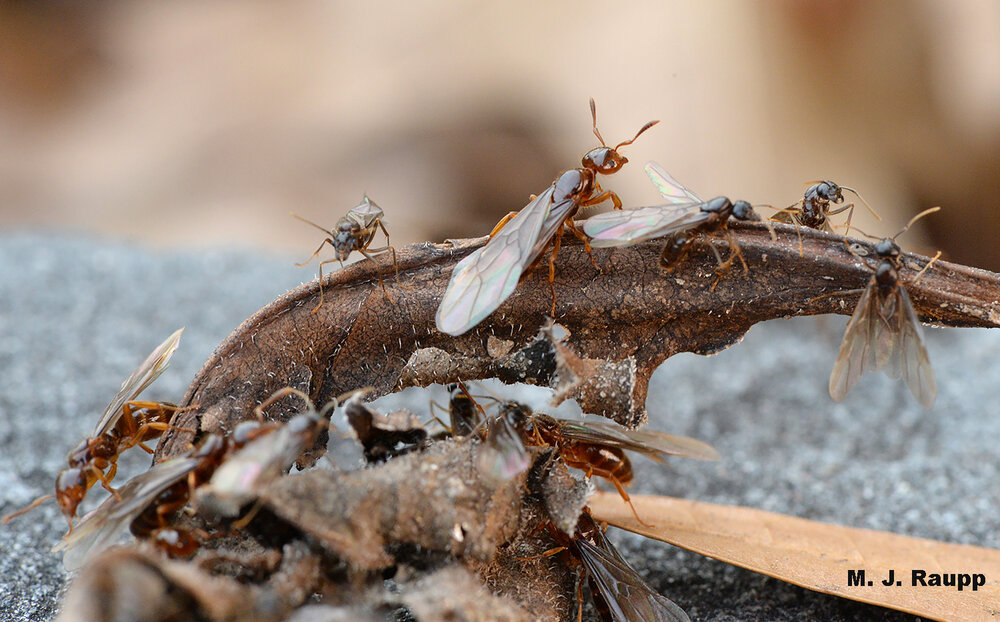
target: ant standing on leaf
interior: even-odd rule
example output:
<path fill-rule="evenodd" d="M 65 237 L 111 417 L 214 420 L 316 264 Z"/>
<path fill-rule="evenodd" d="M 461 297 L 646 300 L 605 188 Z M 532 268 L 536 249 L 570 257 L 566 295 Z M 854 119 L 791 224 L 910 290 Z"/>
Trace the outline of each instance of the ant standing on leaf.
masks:
<path fill-rule="evenodd" d="M 847 212 L 847 218 L 845 224 L 845 232 L 850 231 L 854 208 L 854 203 L 849 203 L 838 208 L 831 210 L 831 204 L 841 204 L 844 200 L 843 189 L 853 193 L 876 219 L 881 221 L 881 217 L 855 189 L 837 184 L 829 180 L 811 182 L 802 199 L 775 214 L 771 219 L 775 221 L 799 225 L 832 233 L 834 229 L 829 220 L 829 216 Z"/>
<path fill-rule="evenodd" d="M 323 283 L 323 265 L 337 261 L 343 266 L 343 262 L 356 250 L 366 258 L 375 263 L 374 257 L 391 251 L 397 280 L 399 273 L 395 249 L 389 244 L 389 235 L 383 223 L 384 211 L 365 194 L 361 203 L 353 208 L 337 222 L 333 230 L 329 230 L 292 212 L 293 217 L 324 232 L 327 236 L 307 260 L 296 265 L 300 267 L 307 265 L 328 244 L 333 248 L 336 254 L 335 258 L 320 261 L 318 278 L 320 290 L 320 301 L 313 310 L 313 314 L 319 309 L 324 300 Z M 371 248 L 372 241 L 379 230 L 385 235 L 387 245 L 377 248 Z M 376 274 L 386 299 L 390 300 L 381 276 Z"/>
<path fill-rule="evenodd" d="M 612 147 L 607 146 L 596 126 L 596 104 L 592 98 L 590 104 L 593 122 L 593 132 L 602 145 L 590 151 L 582 159 L 582 167 L 563 171 L 547 189 L 536 196 L 518 212 L 512 212 L 495 227 L 486 245 L 473 252 L 455 266 L 451 279 L 438 307 L 436 325 L 439 331 L 455 336 L 465 333 L 495 311 L 514 291 L 523 274 L 532 268 L 551 243 L 552 251 L 549 261 L 549 284 L 552 295 L 552 313 L 555 314 L 555 262 L 564 232 L 567 228 L 584 241 L 586 250 L 590 254 L 590 246 L 586 238 L 573 223 L 573 218 L 580 208 L 598 204 L 610 198 L 616 209 L 621 209 L 621 201 L 615 193 L 600 187 L 598 175 L 610 175 L 619 171 L 628 161 L 618 150 L 630 144 L 659 121 L 648 122 L 629 140 Z"/>

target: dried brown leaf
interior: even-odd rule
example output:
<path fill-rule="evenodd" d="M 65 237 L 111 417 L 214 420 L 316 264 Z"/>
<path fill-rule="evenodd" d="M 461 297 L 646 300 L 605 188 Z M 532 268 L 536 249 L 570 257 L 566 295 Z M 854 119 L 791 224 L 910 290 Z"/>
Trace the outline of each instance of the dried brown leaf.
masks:
<path fill-rule="evenodd" d="M 631 499 L 639 515 L 648 525 L 639 523 L 628 506 L 615 494 L 597 494 L 591 500 L 590 508 L 595 519 L 812 590 L 942 620 L 995 620 L 1000 618 L 1000 551 L 909 537 L 891 533 L 833 525 L 744 507 L 727 506 L 667 497 L 633 495 Z M 911 585 L 911 573 L 914 569 L 932 573 L 980 573 L 985 575 L 985 584 L 977 590 Z M 848 587 L 848 571 L 861 569 L 872 586 Z M 891 568 L 902 585 L 883 586 Z"/>
<path fill-rule="evenodd" d="M 418 454 L 407 454 L 375 467 L 347 473 L 316 470 L 284 477 L 266 487 L 260 497 L 269 509 L 284 520 L 312 535 L 334 554 L 358 570 L 374 570 L 392 566 L 396 561 L 386 549 L 391 545 L 406 544 L 430 551 L 487 561 L 492 559 L 498 547 L 515 535 L 519 527 L 519 515 L 527 472 L 507 482 L 488 482 L 477 473 L 475 453 L 482 445 L 469 440 L 462 442 L 438 442 Z"/>
<path fill-rule="evenodd" d="M 452 361 L 435 381 L 481 378 L 497 374 L 497 353 L 518 351 L 533 340 L 551 309 L 547 270 L 536 270 L 525 277 L 513 295 L 479 326 L 458 338 L 442 334 L 434 328 L 434 314 L 455 264 L 486 241 L 482 239 L 410 246 L 399 254 L 400 282 L 395 282 L 391 265 L 361 262 L 324 276 L 325 303 L 313 314 L 320 293 L 317 280 L 286 293 L 248 319 L 223 342 L 194 379 L 181 405 L 195 407 L 180 413 L 173 424 L 206 432 L 225 430 L 252 416 L 253 408 L 277 389 L 290 385 L 306 389 L 319 404 L 349 390 L 372 385 L 375 398 L 396 389 L 409 358 L 419 349 L 434 348 Z M 739 341 L 752 323 L 785 316 L 852 312 L 856 294 L 817 296 L 864 287 L 872 271 L 847 250 L 844 237 L 802 228 L 802 254 L 794 227 L 775 224 L 776 240 L 762 223 L 733 223 L 729 225 L 750 267 L 749 275 L 735 268 L 713 290 L 715 259 L 706 243 L 697 244 L 690 257 L 668 276 L 657 268 L 662 242 L 656 240 L 626 248 L 593 250 L 598 272 L 581 244 L 565 238 L 557 263 L 555 319 L 572 334 L 566 343 L 582 358 L 616 362 L 633 359 L 632 411 L 620 415 L 619 422 L 641 424 L 649 375 L 663 360 L 679 352 L 713 353 Z M 1000 276 L 990 272 L 939 261 L 908 289 L 921 320 L 942 325 L 1000 327 Z M 184 452 L 193 435 L 172 428 L 157 449 L 157 461 Z M 927 259 L 906 254 L 903 281 L 911 280 Z M 386 300 L 376 278 L 378 272 L 385 280 L 392 301 Z M 499 348 L 497 340 L 514 343 Z"/>

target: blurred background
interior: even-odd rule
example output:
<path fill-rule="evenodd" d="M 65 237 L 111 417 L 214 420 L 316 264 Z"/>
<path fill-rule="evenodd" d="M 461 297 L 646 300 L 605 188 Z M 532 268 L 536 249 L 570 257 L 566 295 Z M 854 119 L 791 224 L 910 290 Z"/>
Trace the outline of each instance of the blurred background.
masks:
<path fill-rule="evenodd" d="M 484 235 L 503 214 L 519 208 L 595 145 L 587 99 L 596 98 L 599 128 L 610 144 L 626 140 L 648 119 L 662 121 L 624 152 L 635 164 L 605 182 L 629 207 L 657 202 L 658 196 L 641 171 L 641 163 L 654 158 L 694 191 L 786 207 L 799 198 L 810 180 L 830 179 L 858 189 L 884 217 L 882 224 L 860 211 L 853 222 L 871 234 L 892 233 L 922 208 L 945 207 L 902 241 L 910 250 L 942 250 L 953 260 L 1000 270 L 1000 215 L 995 207 L 1000 188 L 1000 7 L 994 0 L 885 1 L 827 0 L 664 2 L 387 2 L 137 1 L 5 0 L 0 12 L 0 227 L 94 232 L 156 247 L 243 247 L 309 256 L 323 235 L 288 216 L 290 210 L 330 227 L 367 192 L 384 209 L 393 244 Z"/>

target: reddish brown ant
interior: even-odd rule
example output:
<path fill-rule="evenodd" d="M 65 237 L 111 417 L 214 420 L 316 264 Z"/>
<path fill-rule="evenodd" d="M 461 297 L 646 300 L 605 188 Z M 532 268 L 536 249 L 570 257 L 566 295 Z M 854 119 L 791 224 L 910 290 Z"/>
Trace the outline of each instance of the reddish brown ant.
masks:
<path fill-rule="evenodd" d="M 641 453 L 659 462 L 669 455 L 707 460 L 718 460 L 718 454 L 714 448 L 698 440 L 650 430 L 629 430 L 609 421 L 573 421 L 533 412 L 526 406 L 513 402 L 506 402 L 500 405 L 500 412 L 488 419 L 485 446 L 479 457 L 480 468 L 499 479 L 509 479 L 529 466 L 524 446 L 553 447 L 558 455 L 567 465 L 584 471 L 587 477 L 598 476 L 610 481 L 624 500 L 634 509 L 625 488 L 633 480 L 633 470 L 625 450 Z"/>
<path fill-rule="evenodd" d="M 72 531 L 77 509 L 90 488 L 98 482 L 111 493 L 117 495 L 117 491 L 109 485 L 117 471 L 117 460 L 124 451 L 137 446 L 152 454 L 145 443 L 160 437 L 164 431 L 174 428 L 168 424 L 174 413 L 183 409 L 166 402 L 134 401 L 137 396 L 165 371 L 178 345 L 183 328 L 174 333 L 154 350 L 132 373 L 123 383 L 119 391 L 104 412 L 92 435 L 84 439 L 67 455 L 67 467 L 57 475 L 55 493 L 42 496 L 26 507 L 4 517 L 4 523 L 36 507 L 49 498 L 55 497 Z"/>
<path fill-rule="evenodd" d="M 623 142 L 614 147 L 608 147 L 597 129 L 595 101 L 590 99 L 594 132 L 602 146 L 589 151 L 582 159 L 582 167 L 565 171 L 544 191 L 518 212 L 512 212 L 495 227 L 487 244 L 466 257 L 455 267 L 436 314 L 436 327 L 442 332 L 452 335 L 461 335 L 490 315 L 515 289 L 522 275 L 528 271 L 551 244 L 552 250 L 549 261 L 549 283 L 552 294 L 552 312 L 555 313 L 555 261 L 566 228 L 582 239 L 589 254 L 591 248 L 586 238 L 573 223 L 573 217 L 581 207 L 595 205 L 610 199 L 618 210 L 623 205 L 615 193 L 601 188 L 597 174 L 610 175 L 619 171 L 629 160 L 617 152 L 659 121 L 652 121 L 644 125 L 631 140 Z"/>
<path fill-rule="evenodd" d="M 186 506 L 196 492 L 198 508 L 216 516 L 233 517 L 250 500 L 262 483 L 286 470 L 292 461 L 312 443 L 321 428 L 329 424 L 324 417 L 336 401 L 317 414 L 307 396 L 291 387 L 278 391 L 256 409 L 260 421 L 264 407 L 288 395 L 297 395 L 307 402 L 309 410 L 293 417 L 284 423 L 241 422 L 229 436 L 213 434 L 205 436 L 196 447 L 183 456 L 159 463 L 122 486 L 116 497 L 111 497 L 86 517 L 54 550 L 65 550 L 64 563 L 69 570 L 78 567 L 92 554 L 114 543 L 126 528 L 137 538 L 148 539 L 171 556 L 189 556 L 209 534 L 200 530 L 190 530 L 173 525 L 173 516 Z M 240 519 L 235 525 L 245 524 L 250 519 Z"/>

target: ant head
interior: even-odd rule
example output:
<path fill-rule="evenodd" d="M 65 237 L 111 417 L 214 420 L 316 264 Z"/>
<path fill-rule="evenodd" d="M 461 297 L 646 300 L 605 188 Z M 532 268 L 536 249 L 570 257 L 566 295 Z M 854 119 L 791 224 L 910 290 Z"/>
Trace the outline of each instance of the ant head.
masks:
<path fill-rule="evenodd" d="M 88 487 L 87 476 L 81 468 L 64 469 L 59 475 L 56 482 L 56 500 L 62 512 L 68 519 L 75 515 L 77 508 L 85 495 Z"/>
<path fill-rule="evenodd" d="M 523 428 L 531 415 L 531 411 L 527 406 L 517 402 L 511 401 L 507 401 L 502 407 L 502 415 L 514 428 L 519 430 Z"/>
<path fill-rule="evenodd" d="M 733 203 L 732 212 L 732 216 L 738 220 L 747 221 L 760 221 L 761 217 L 755 211 L 752 205 L 748 202 L 744 200 L 739 200 Z"/>
<path fill-rule="evenodd" d="M 597 127 L 595 101 L 591 97 L 590 104 L 593 122 L 593 132 L 600 142 L 602 146 L 589 151 L 582 159 L 583 166 L 598 173 L 608 175 L 617 172 L 629 161 L 619 153 L 619 149 L 634 142 L 640 135 L 659 121 L 650 121 L 641 128 L 632 139 L 618 144 L 613 148 L 607 146 Z"/>
<path fill-rule="evenodd" d="M 901 251 L 899 247 L 892 238 L 884 238 L 875 245 L 875 251 L 878 257 L 882 259 L 895 259 L 899 257 Z"/>
<path fill-rule="evenodd" d="M 833 181 L 825 180 L 814 186 L 817 189 L 815 190 L 816 194 L 825 199 L 837 203 L 841 203 L 843 200 L 842 188 Z"/>
<path fill-rule="evenodd" d="M 251 441 L 256 433 L 261 427 L 261 423 L 256 420 L 248 420 L 238 423 L 235 427 L 231 435 L 231 439 L 235 446 L 241 447 Z"/>

